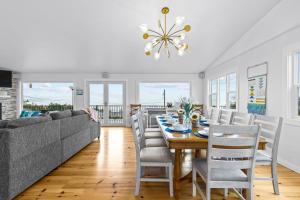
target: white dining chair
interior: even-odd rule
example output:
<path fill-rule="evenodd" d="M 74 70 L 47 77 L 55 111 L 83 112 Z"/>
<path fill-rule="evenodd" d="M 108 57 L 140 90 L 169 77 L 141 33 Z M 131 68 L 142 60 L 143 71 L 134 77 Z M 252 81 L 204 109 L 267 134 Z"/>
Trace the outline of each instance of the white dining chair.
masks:
<path fill-rule="evenodd" d="M 132 130 L 135 144 L 136 154 L 136 177 L 135 196 L 139 195 L 141 182 L 169 182 L 169 191 L 171 198 L 173 195 L 173 166 L 172 157 L 170 152 L 168 148 L 164 147 L 143 147 L 143 136 L 139 129 L 139 125 L 137 116 L 133 115 L 131 119 L 132 125 Z M 159 178 L 149 177 L 145 177 L 143 171 L 144 167 L 158 167 L 166 169 L 166 177 Z"/>
<path fill-rule="evenodd" d="M 257 152 L 256 165 L 271 165 L 271 177 L 255 177 L 256 180 L 268 180 L 272 181 L 273 185 L 273 189 L 275 194 L 279 194 L 278 180 L 277 167 L 277 159 L 278 149 L 281 131 L 282 127 L 283 119 L 282 117 L 273 117 L 269 116 L 255 115 L 254 120 L 254 124 L 258 124 L 262 126 L 261 132 L 261 136 L 268 142 L 266 150 L 260 150 Z"/>
<path fill-rule="evenodd" d="M 249 113 L 235 112 L 233 112 L 232 115 L 232 119 L 230 123 L 230 124 L 235 125 L 248 125 L 252 124 L 253 119 L 253 115 Z"/>
<path fill-rule="evenodd" d="M 237 189 L 243 188 L 248 189 L 248 200 L 253 200 L 253 184 L 256 150 L 257 150 L 260 132 L 260 127 L 255 125 L 247 126 L 217 125 L 211 125 L 209 130 L 208 147 L 208 152 L 206 160 L 202 159 L 193 159 L 193 176 L 192 180 L 193 186 L 193 196 L 195 196 L 198 190 L 203 200 L 204 199 L 211 200 L 211 188 L 231 188 L 240 198 L 245 199 Z M 199 175 L 206 184 L 206 191 L 204 192 L 200 187 L 197 181 L 197 175 Z M 246 174 L 243 170 L 247 170 Z M 222 135 L 219 133 L 225 133 Z"/>
<path fill-rule="evenodd" d="M 220 111 L 219 124 L 222 125 L 229 125 L 232 119 L 232 113 L 234 113 L 230 110 L 222 110 Z"/>
<path fill-rule="evenodd" d="M 144 126 L 143 125 L 142 116 L 140 112 L 139 111 L 136 115 L 139 127 L 140 132 L 143 137 L 143 142 L 146 147 L 166 147 L 167 145 L 164 138 L 163 137 L 161 132 L 145 132 Z"/>
<path fill-rule="evenodd" d="M 139 125 L 141 130 L 144 134 L 146 139 L 151 138 L 161 138 L 163 137 L 161 132 L 160 128 L 147 128 L 146 126 L 147 122 L 146 124 L 146 117 L 147 117 L 140 109 L 137 113 L 138 118 L 139 122 Z"/>
<path fill-rule="evenodd" d="M 220 109 L 214 108 L 212 108 L 209 119 L 208 120 L 210 123 L 215 124 L 213 123 L 218 123 L 219 121 L 221 112 Z"/>

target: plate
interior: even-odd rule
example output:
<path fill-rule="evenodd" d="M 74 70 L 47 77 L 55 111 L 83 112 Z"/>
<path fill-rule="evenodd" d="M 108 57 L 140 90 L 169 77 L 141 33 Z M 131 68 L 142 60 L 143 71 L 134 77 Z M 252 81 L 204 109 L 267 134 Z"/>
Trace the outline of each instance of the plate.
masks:
<path fill-rule="evenodd" d="M 174 127 L 168 127 L 173 131 L 177 131 L 181 132 L 189 130 L 186 128 L 182 127 L 182 129 L 177 129 Z"/>

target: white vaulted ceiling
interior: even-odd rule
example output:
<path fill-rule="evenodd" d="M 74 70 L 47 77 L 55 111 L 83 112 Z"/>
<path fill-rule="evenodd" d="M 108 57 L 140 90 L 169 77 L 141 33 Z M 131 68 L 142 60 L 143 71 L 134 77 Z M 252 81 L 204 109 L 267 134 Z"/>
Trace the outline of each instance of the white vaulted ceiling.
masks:
<path fill-rule="evenodd" d="M 204 69 L 212 63 L 231 46 L 273 7 L 280 1 L 277 0 L 150 0 L 25 0 L 0 0 L 0 68 L 5 68 L 21 72 L 97 72 L 124 73 L 197 73 Z M 160 11 L 163 6 L 170 6 L 169 21 L 173 23 L 176 16 L 185 16 L 188 23 L 192 25 L 192 30 L 188 35 L 189 50 L 187 55 L 180 57 L 173 50 L 170 60 L 163 55 L 159 61 L 155 61 L 152 57 L 145 57 L 144 52 L 144 41 L 138 26 L 143 23 L 147 23 L 151 27 L 157 27 L 157 21 L 161 15 Z"/>

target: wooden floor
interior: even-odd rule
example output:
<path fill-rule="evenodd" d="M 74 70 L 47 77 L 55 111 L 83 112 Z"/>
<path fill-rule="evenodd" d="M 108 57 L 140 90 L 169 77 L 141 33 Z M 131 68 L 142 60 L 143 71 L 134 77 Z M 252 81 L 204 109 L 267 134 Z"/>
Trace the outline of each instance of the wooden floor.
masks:
<path fill-rule="evenodd" d="M 135 152 L 131 130 L 127 128 L 103 128 L 100 142 L 96 141 L 88 146 L 68 161 L 32 186 L 16 198 L 19 200 L 42 200 L 65 199 L 96 200 L 119 199 L 125 200 L 138 199 L 152 200 L 173 199 L 188 200 L 193 199 L 191 195 L 192 191 L 190 179 L 182 184 L 181 192 L 177 194 L 175 198 L 169 198 L 168 187 L 167 183 L 143 183 L 141 187 L 141 192 L 139 197 L 133 197 L 135 178 Z M 279 168 L 280 195 L 273 195 L 271 182 L 265 181 L 255 182 L 255 199 L 269 200 L 278 199 L 296 199 L 300 200 L 300 175 L 281 166 Z M 223 199 L 222 190 L 213 190 L 213 194 L 212 199 Z M 268 168 L 265 167 L 256 169 L 258 175 L 268 174 Z M 237 199 L 237 197 L 231 192 L 228 199 Z M 198 195 L 195 199 L 201 199 Z"/>

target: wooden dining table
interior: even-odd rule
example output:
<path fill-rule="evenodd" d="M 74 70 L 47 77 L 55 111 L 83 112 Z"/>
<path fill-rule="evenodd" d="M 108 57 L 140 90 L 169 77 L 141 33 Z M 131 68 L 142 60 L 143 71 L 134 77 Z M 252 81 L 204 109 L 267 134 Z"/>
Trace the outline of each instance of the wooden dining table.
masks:
<path fill-rule="evenodd" d="M 160 121 L 165 118 L 162 116 L 157 116 L 156 119 L 165 140 L 169 149 L 174 149 L 175 151 L 174 170 L 174 189 L 175 191 L 180 189 L 180 182 L 186 178 L 187 174 L 186 173 L 183 177 L 182 174 L 182 151 L 188 149 L 196 150 L 207 149 L 208 145 L 208 139 L 203 137 L 199 137 L 193 134 L 196 132 L 205 128 L 205 126 L 200 126 L 196 128 L 192 128 L 192 132 L 190 133 L 170 132 L 166 130 L 169 126 L 167 126 L 163 125 L 167 122 L 165 122 Z M 265 149 L 265 146 L 267 142 L 264 138 L 260 138 L 259 143 L 259 149 Z"/>

